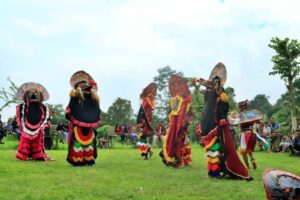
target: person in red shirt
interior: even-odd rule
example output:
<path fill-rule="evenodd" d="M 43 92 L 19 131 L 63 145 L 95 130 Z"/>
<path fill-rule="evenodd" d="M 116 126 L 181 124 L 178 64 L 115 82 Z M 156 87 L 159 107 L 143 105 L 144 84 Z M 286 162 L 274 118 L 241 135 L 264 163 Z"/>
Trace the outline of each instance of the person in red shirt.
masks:
<path fill-rule="evenodd" d="M 164 125 L 161 120 L 160 120 L 158 124 L 156 125 L 155 130 L 155 134 L 153 138 L 152 145 L 155 149 L 157 146 L 158 141 L 161 141 L 162 143 L 164 142 L 164 138 L 166 133 L 166 130 Z"/>
<path fill-rule="evenodd" d="M 122 126 L 120 124 L 116 124 L 115 128 L 115 132 L 116 134 L 117 135 L 121 137 L 121 143 L 124 144 L 125 136 L 123 132 Z"/>

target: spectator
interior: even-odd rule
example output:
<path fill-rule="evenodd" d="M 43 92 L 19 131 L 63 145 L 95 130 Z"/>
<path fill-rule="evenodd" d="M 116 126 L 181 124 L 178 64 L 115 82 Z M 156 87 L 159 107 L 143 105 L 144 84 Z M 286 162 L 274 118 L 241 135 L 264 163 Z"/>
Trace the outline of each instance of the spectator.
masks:
<path fill-rule="evenodd" d="M 59 138 L 61 143 L 63 143 L 67 141 L 68 129 L 63 122 L 60 122 L 57 127 L 56 129 L 58 133 Z"/>
<path fill-rule="evenodd" d="M 123 130 L 124 138 L 124 142 L 128 137 L 129 139 L 130 133 L 130 126 L 127 122 L 124 126 Z"/>
<path fill-rule="evenodd" d="M 132 128 L 134 127 L 130 125 L 129 130 L 131 135 L 132 141 L 135 145 L 136 144 L 138 140 L 138 136 L 134 128 Z"/>
<path fill-rule="evenodd" d="M 272 117 L 269 122 L 269 125 L 271 129 L 270 145 L 270 149 L 274 152 L 278 152 L 279 150 L 279 146 L 282 136 L 279 129 L 280 127 L 278 123 L 274 121 L 274 118 Z"/>
<path fill-rule="evenodd" d="M 268 139 L 271 137 L 271 127 L 270 127 L 268 122 L 265 122 L 263 127 L 263 131 L 262 136 L 263 138 Z"/>
<path fill-rule="evenodd" d="M 273 116 L 270 121 L 271 130 L 272 134 L 274 132 L 278 132 L 278 131 L 280 127 L 278 123 L 274 121 L 274 120 Z"/>
<path fill-rule="evenodd" d="M 1 119 L 2 117 L 0 114 L 0 144 L 4 144 L 3 139 L 6 135 L 4 129 L 4 125 Z"/>
<path fill-rule="evenodd" d="M 265 142 L 264 149 L 266 149 L 268 153 L 270 152 L 270 148 L 271 136 L 271 131 L 272 133 L 271 127 L 270 127 L 268 122 L 267 121 L 263 124 L 263 128 L 262 132 L 261 137 L 265 139 L 267 143 L 267 146 Z"/>
<path fill-rule="evenodd" d="M 65 137 L 66 135 L 65 141 L 68 141 L 68 138 L 69 126 L 68 122 L 65 122 L 64 125 L 64 130 L 66 134 Z"/>
<path fill-rule="evenodd" d="M 163 143 L 164 142 L 164 138 L 166 133 L 166 130 L 164 125 L 161 120 L 160 120 L 158 124 L 156 125 L 155 130 L 155 134 L 153 138 L 152 146 L 155 148 L 157 147 L 158 140 L 159 141 Z"/>
<path fill-rule="evenodd" d="M 123 132 L 122 126 L 120 124 L 116 124 L 115 128 L 115 132 L 117 135 L 121 137 L 121 143 L 124 144 L 125 138 L 125 136 Z"/>
<path fill-rule="evenodd" d="M 12 122 L 13 131 L 16 133 L 18 140 L 20 140 L 20 133 L 19 126 L 16 120 L 16 116 L 15 116 Z"/>
<path fill-rule="evenodd" d="M 298 129 L 296 131 L 292 141 L 292 145 L 290 145 L 291 154 L 294 155 L 300 155 L 300 125 L 299 123 Z"/>
<path fill-rule="evenodd" d="M 281 141 L 279 145 L 279 151 L 283 153 L 287 151 L 289 147 L 289 145 L 290 147 L 292 143 L 291 142 L 289 138 L 287 137 L 282 137 Z"/>

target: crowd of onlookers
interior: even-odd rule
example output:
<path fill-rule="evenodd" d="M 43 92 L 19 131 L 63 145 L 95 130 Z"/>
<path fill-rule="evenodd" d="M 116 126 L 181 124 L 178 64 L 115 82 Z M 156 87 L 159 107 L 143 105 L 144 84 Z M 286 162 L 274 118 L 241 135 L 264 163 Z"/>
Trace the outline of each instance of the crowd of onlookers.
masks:
<path fill-rule="evenodd" d="M 128 140 L 135 144 L 138 140 L 138 136 L 135 129 L 131 124 L 127 123 L 122 126 L 121 124 L 116 124 L 115 129 L 115 131 L 116 135 L 120 136 L 122 145 L 123 144 L 125 144 L 127 140 Z"/>
<path fill-rule="evenodd" d="M 3 140 L 8 134 L 11 135 L 15 136 L 19 141 L 20 139 L 20 133 L 19 126 L 16 120 L 16 117 L 9 119 L 6 123 L 2 121 L 1 116 L 0 114 L 0 144 L 4 144 Z M 57 126 L 56 130 L 58 134 L 59 140 L 61 143 L 65 143 L 67 141 L 69 125 L 65 122 L 60 122 Z"/>
<path fill-rule="evenodd" d="M 131 143 L 136 144 L 138 141 L 139 137 L 137 133 L 139 132 L 136 127 L 135 127 L 128 123 L 127 123 L 122 126 L 121 124 L 116 124 L 115 129 L 115 131 L 116 135 L 120 136 L 122 145 L 123 144 L 126 144 L 126 141 L 130 141 Z M 162 121 L 159 121 L 156 125 L 154 129 L 154 133 L 152 140 L 152 144 L 154 148 L 158 146 L 159 142 L 161 144 L 163 143 L 166 132 L 166 129 Z"/>
<path fill-rule="evenodd" d="M 13 118 L 8 120 L 7 123 L 3 122 L 0 114 L 0 144 L 4 144 L 3 139 L 8 134 L 15 135 L 20 141 L 20 134 L 19 127 L 16 120 L 16 117 Z"/>
<path fill-rule="evenodd" d="M 300 123 L 297 130 L 293 135 L 282 135 L 280 132 L 280 127 L 278 123 L 272 118 L 268 121 L 263 122 L 259 121 L 253 125 L 253 131 L 257 136 L 257 145 L 261 150 L 265 150 L 268 152 L 289 152 L 294 155 L 300 155 Z M 128 123 L 124 124 L 125 125 L 116 124 L 114 132 L 120 137 L 122 144 L 126 144 L 127 140 L 133 144 L 137 144 L 139 137 L 138 135 L 139 131 L 137 128 Z M 3 139 L 7 134 L 15 135 L 20 140 L 20 133 L 18 125 L 16 121 L 16 117 L 9 119 L 7 123 L 2 122 L 1 115 L 0 116 L 0 144 L 4 144 Z M 154 134 L 152 138 L 152 146 L 157 148 L 158 144 L 162 145 L 164 141 L 166 133 L 166 128 L 162 121 L 159 121 L 154 127 Z M 60 143 L 66 143 L 68 136 L 68 131 L 69 127 L 67 122 L 60 122 L 57 126 L 56 130 L 58 134 Z M 236 127 L 232 126 L 231 130 L 235 143 L 237 149 L 239 145 L 239 134 L 237 134 Z"/>

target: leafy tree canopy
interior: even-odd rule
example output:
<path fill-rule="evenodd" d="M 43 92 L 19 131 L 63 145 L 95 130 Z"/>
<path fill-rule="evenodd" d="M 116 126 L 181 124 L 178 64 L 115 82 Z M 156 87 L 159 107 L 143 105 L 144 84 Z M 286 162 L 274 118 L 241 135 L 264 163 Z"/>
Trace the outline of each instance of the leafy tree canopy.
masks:
<path fill-rule="evenodd" d="M 107 120 L 106 118 L 108 124 L 113 126 L 118 123 L 121 124 L 129 123 L 134 124 L 135 122 L 133 118 L 133 110 L 131 105 L 131 101 L 124 99 L 123 99 L 119 97 L 114 102 L 108 109 L 106 116 Z"/>

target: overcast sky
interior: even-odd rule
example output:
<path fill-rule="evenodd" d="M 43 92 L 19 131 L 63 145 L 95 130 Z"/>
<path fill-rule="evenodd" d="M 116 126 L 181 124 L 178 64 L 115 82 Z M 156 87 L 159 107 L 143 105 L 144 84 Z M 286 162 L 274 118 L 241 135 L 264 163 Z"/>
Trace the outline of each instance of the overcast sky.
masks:
<path fill-rule="evenodd" d="M 256 94 L 267 94 L 273 104 L 285 92 L 284 83 L 276 76 L 269 76 L 272 66 L 271 58 L 274 53 L 268 46 L 270 39 L 275 36 L 292 38 L 300 40 L 300 16 L 299 12 L 300 0 L 203 0 L 73 0 L 9 0 L 0 2 L 0 86 L 7 88 L 9 84 L 6 80 L 8 76 L 18 85 L 30 81 L 39 82 L 47 88 L 50 94 L 49 103 L 61 103 L 66 106 L 68 102 L 70 89 L 69 80 L 71 75 L 78 70 L 84 70 L 91 74 L 98 83 L 101 100 L 101 107 L 105 112 L 118 96 L 131 100 L 135 112 L 139 106 L 139 93 L 157 74 L 157 69 L 168 65 L 178 71 L 182 71 L 185 76 L 191 76 L 207 78 L 215 64 L 221 61 L 226 65 L 228 73 L 228 80 L 225 86 L 235 87 L 236 95 L 236 100 L 252 99 Z M 15 114 L 14 108 L 4 110 L 2 114 L 4 119 Z"/>

